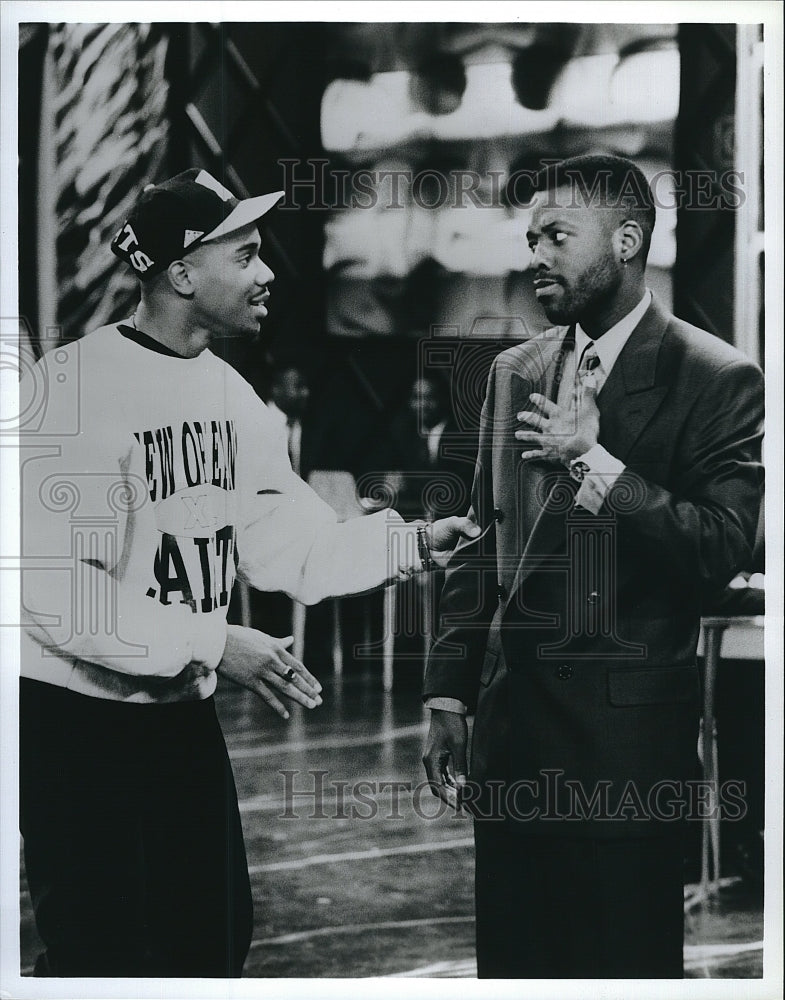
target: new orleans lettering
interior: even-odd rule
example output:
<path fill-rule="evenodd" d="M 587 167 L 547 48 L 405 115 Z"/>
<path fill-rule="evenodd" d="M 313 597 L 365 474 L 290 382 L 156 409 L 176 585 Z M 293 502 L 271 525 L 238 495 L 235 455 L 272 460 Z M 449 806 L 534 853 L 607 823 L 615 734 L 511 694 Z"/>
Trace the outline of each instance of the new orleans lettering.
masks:
<path fill-rule="evenodd" d="M 183 422 L 179 441 L 180 455 L 175 457 L 172 426 L 135 433 L 134 437 L 145 448 L 145 472 L 150 498 L 154 502 L 165 499 L 175 491 L 175 459 L 179 458 L 178 466 L 182 466 L 185 481 L 176 487 L 210 484 L 228 490 L 235 490 L 237 438 L 233 420 L 219 421 Z"/>
<path fill-rule="evenodd" d="M 196 422 L 183 424 L 182 433 L 182 451 L 186 480 L 189 486 L 207 483 L 230 490 L 235 488 L 235 465 L 237 442 L 236 433 L 232 421 L 219 422 L 210 420 L 209 425 Z M 209 434 L 209 447 L 205 446 L 205 431 Z"/>
<path fill-rule="evenodd" d="M 185 421 L 177 431 L 170 426 L 136 432 L 134 436 L 144 451 L 145 474 L 150 498 L 154 505 L 160 539 L 151 570 L 156 585 L 148 587 L 147 596 L 167 605 L 176 602 L 187 604 L 194 612 L 208 613 L 227 605 L 236 573 L 237 557 L 233 519 L 237 441 L 233 420 Z"/>

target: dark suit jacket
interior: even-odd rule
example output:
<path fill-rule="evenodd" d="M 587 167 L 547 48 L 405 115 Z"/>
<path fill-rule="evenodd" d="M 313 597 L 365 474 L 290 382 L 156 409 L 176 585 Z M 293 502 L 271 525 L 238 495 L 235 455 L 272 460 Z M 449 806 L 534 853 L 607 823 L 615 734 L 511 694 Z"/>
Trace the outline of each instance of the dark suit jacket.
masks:
<path fill-rule="evenodd" d="M 514 809 L 527 832 L 629 836 L 662 829 L 670 811 L 682 816 L 691 792 L 683 783 L 695 776 L 699 684 L 695 661 L 702 595 L 725 583 L 751 560 L 762 485 L 759 460 L 763 410 L 762 374 L 757 367 L 726 343 L 667 314 L 654 302 L 625 345 L 598 398 L 601 445 L 626 464 L 597 517 L 575 507 L 576 486 L 561 466 L 539 460 L 521 461 L 515 414 L 528 407 L 531 391 L 555 396 L 555 378 L 567 329 L 554 330 L 499 355 L 489 376 L 472 498 L 479 524 L 498 523 L 481 542 L 468 542 L 458 549 L 448 570 L 440 605 L 439 632 L 427 665 L 424 693 L 461 698 L 475 713 L 470 779 L 485 788 L 486 796 L 493 783 L 536 782 L 536 787 L 521 785 Z M 569 824 L 547 817 L 572 816 Z M 596 793 L 599 813 L 590 806 Z"/>

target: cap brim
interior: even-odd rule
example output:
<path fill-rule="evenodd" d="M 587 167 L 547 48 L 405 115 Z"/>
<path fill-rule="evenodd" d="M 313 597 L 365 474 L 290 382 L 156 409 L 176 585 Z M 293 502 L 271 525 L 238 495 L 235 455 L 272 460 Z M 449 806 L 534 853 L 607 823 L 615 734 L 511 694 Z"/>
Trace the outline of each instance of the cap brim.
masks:
<path fill-rule="evenodd" d="M 256 221 L 273 208 L 284 195 L 285 191 L 279 191 L 243 200 L 237 206 L 221 224 L 201 239 L 201 243 L 219 238 L 237 230 Z"/>

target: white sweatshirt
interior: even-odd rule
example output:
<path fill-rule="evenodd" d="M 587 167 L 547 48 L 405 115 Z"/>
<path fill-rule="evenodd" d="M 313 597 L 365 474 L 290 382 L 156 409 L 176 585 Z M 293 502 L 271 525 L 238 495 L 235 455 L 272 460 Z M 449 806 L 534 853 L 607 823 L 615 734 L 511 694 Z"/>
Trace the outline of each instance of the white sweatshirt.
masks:
<path fill-rule="evenodd" d="M 226 614 L 236 572 L 256 589 L 282 591 L 309 605 L 330 596 L 363 592 L 397 578 L 401 569 L 417 565 L 415 530 L 390 509 L 343 523 L 291 469 L 283 433 L 249 385 L 235 370 L 207 350 L 192 360 L 158 351 L 121 333 L 119 324 L 100 328 L 84 339 L 47 353 L 21 383 L 21 401 L 27 424 L 37 428 L 22 440 L 22 675 L 98 697 L 147 703 L 210 697 L 226 639 Z"/>

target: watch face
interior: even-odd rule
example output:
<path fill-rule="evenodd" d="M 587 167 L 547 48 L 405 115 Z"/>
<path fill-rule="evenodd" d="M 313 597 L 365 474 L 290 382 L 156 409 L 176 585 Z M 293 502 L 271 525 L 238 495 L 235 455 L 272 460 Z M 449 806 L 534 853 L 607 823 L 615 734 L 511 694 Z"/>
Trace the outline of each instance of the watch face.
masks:
<path fill-rule="evenodd" d="M 586 473 L 590 471 L 590 468 L 588 464 L 582 461 L 575 459 L 570 464 L 570 475 L 576 482 L 582 482 Z"/>

